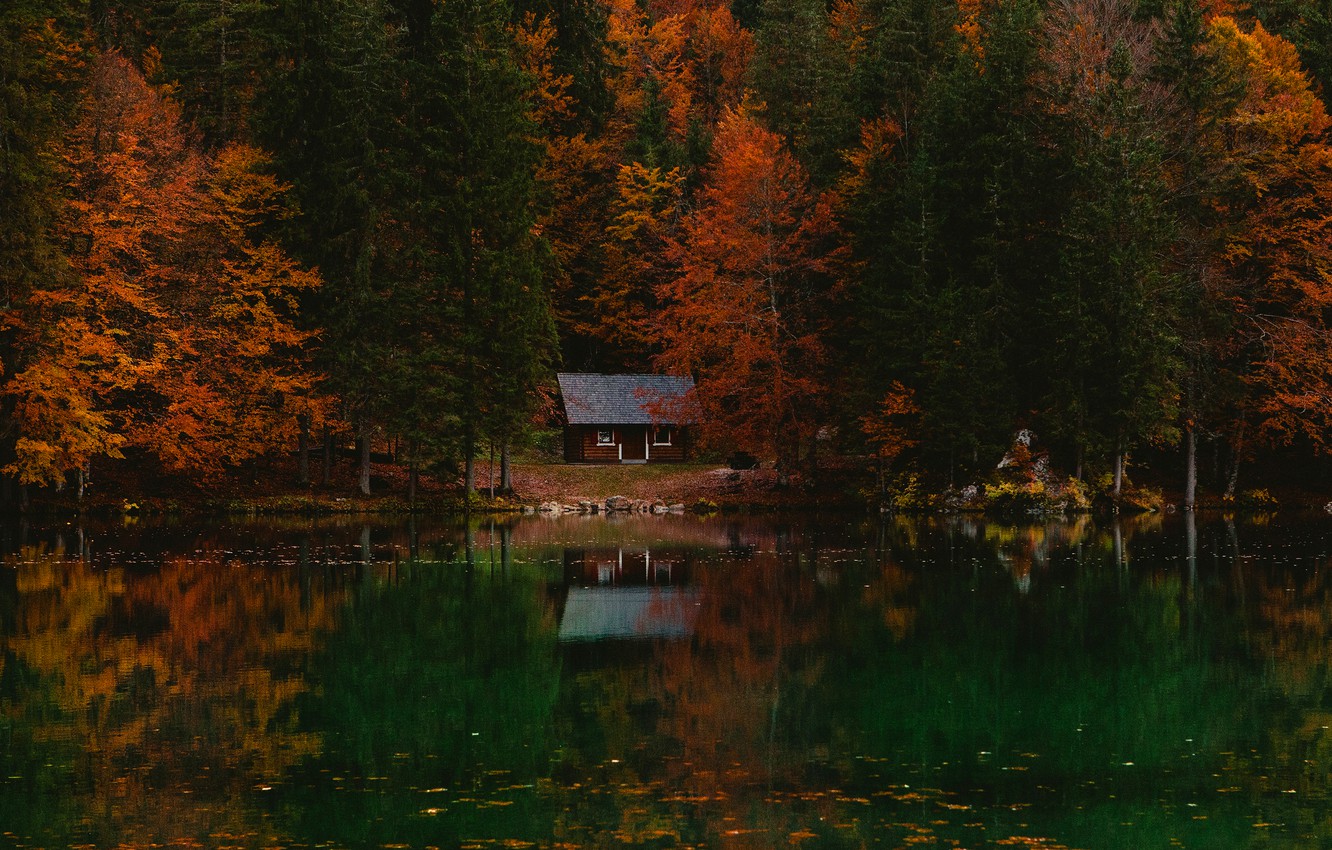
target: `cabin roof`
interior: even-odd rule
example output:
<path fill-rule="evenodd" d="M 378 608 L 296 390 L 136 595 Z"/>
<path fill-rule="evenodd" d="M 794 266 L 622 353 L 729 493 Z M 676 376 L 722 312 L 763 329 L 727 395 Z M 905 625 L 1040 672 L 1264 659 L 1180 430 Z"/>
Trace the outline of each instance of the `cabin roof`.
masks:
<path fill-rule="evenodd" d="M 687 377 L 665 375 L 625 374 L 559 373 L 558 378 L 567 423 L 571 425 L 612 425 L 665 424 L 660 416 L 654 418 L 651 408 L 653 404 L 670 403 L 680 399 L 695 387 L 693 380 Z"/>

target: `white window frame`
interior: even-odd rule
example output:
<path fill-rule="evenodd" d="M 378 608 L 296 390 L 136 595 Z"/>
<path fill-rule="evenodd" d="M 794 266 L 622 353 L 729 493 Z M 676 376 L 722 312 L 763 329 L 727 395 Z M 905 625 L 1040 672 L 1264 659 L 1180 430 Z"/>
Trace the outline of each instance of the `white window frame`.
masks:
<path fill-rule="evenodd" d="M 614 438 L 614 429 L 610 428 L 604 429 L 597 428 L 596 433 L 596 445 L 600 447 L 617 445 Z M 603 439 L 603 434 L 607 436 Z"/>
<path fill-rule="evenodd" d="M 653 426 L 652 433 L 652 446 L 672 446 L 675 426 Z M 667 439 L 664 441 L 660 440 L 659 436 L 662 430 L 667 432 Z"/>

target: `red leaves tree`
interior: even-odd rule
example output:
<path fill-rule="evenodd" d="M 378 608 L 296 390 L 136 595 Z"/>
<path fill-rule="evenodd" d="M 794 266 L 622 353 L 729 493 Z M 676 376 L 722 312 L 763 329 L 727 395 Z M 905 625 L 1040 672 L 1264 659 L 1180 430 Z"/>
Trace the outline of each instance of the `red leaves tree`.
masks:
<path fill-rule="evenodd" d="M 25 483 L 57 482 L 98 456 L 118 457 L 125 446 L 142 446 L 172 468 L 207 474 L 264 450 L 287 431 L 313 395 L 313 381 L 301 367 L 300 353 L 308 335 L 295 327 L 295 292 L 318 285 L 317 275 L 296 266 L 275 244 L 258 236 L 261 226 L 283 211 L 282 187 L 262 172 L 263 158 L 253 149 L 232 146 L 212 160 L 194 149 L 183 128 L 177 106 L 147 85 L 139 71 L 118 54 L 106 54 L 94 63 L 79 120 L 64 152 L 69 198 L 61 224 L 67 239 L 68 274 L 32 294 L 21 330 L 25 362 L 3 389 L 14 402 L 19 433 L 16 459 L 6 469 Z"/>
<path fill-rule="evenodd" d="M 671 371 L 695 374 L 705 437 L 777 459 L 779 478 L 784 483 L 798 457 L 799 446 L 819 430 L 827 388 L 825 339 L 841 256 L 831 198 L 810 189 L 806 173 L 776 137 L 742 110 L 728 113 L 720 123 L 706 185 L 700 191 L 696 208 L 681 224 L 679 238 L 670 242 L 668 252 L 679 273 L 658 289 L 662 305 L 656 324 L 664 348 L 658 363 Z"/>

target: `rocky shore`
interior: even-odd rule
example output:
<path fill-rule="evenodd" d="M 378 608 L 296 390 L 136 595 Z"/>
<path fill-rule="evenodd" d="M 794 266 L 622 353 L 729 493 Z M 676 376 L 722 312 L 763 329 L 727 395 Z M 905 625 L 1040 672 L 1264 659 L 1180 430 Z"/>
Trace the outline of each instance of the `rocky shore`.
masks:
<path fill-rule="evenodd" d="M 684 513 L 687 509 L 684 503 L 667 503 L 659 499 L 630 498 L 622 495 L 615 495 L 602 500 L 581 499 L 574 503 L 564 503 L 556 501 L 545 501 L 536 506 L 524 506 L 521 510 L 525 513 L 539 513 L 545 515 L 584 514 L 651 514 Z"/>

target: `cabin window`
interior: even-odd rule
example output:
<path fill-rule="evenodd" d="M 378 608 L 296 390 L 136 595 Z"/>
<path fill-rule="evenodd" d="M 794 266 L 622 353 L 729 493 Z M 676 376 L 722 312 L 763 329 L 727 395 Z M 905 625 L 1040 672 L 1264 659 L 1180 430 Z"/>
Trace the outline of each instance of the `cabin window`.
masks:
<path fill-rule="evenodd" d="M 673 428 L 669 426 L 658 426 L 653 429 L 653 446 L 669 446 L 673 444 Z"/>
<path fill-rule="evenodd" d="M 598 446 L 611 446 L 615 444 L 614 442 L 613 431 L 610 429 L 598 429 L 596 433 Z"/>

